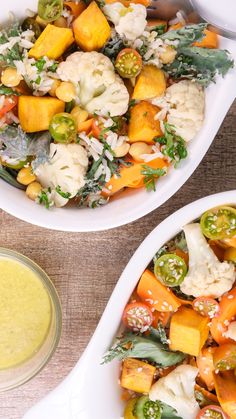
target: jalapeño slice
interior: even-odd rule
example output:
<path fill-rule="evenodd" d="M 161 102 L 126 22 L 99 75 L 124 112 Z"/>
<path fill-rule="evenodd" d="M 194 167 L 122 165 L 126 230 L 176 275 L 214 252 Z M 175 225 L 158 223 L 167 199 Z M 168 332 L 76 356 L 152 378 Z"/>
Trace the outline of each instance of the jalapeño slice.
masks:
<path fill-rule="evenodd" d="M 154 267 L 154 272 L 157 278 L 165 285 L 170 287 L 174 287 L 179 285 L 182 283 L 187 272 L 187 267 L 185 261 L 180 257 L 174 254 L 164 254 L 156 260 Z"/>
<path fill-rule="evenodd" d="M 48 22 L 52 22 L 60 17 L 63 9 L 63 0 L 39 0 L 38 5 L 38 14 L 40 18 Z"/>
<path fill-rule="evenodd" d="M 236 233 L 236 209 L 232 207 L 226 206 L 222 206 L 220 207 L 214 208 L 206 212 L 202 215 L 200 223 L 202 231 L 205 236 L 210 239 L 216 240 L 220 240 L 233 237 Z"/>
<path fill-rule="evenodd" d="M 137 76 L 140 72 L 142 68 L 142 58 L 138 52 L 134 49 L 130 48 L 126 48 L 122 50 L 121 50 L 116 59 L 115 63 L 115 67 L 120 76 L 124 78 L 133 78 Z"/>
<path fill-rule="evenodd" d="M 77 130 L 76 123 L 74 119 L 70 114 L 66 113 L 61 113 L 54 115 L 50 123 L 49 130 L 51 135 L 56 143 L 63 143 L 67 144 L 72 142 L 76 140 L 76 136 Z"/>
<path fill-rule="evenodd" d="M 142 396 L 137 402 L 135 406 L 134 412 L 137 419 L 160 419 L 161 417 L 161 408 L 159 403 L 154 401 L 151 401 L 148 396 Z"/>

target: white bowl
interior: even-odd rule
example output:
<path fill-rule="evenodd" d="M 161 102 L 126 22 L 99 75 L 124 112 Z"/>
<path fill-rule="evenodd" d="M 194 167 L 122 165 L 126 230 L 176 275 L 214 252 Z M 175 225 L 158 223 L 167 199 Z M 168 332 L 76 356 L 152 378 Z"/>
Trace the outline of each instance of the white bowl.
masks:
<path fill-rule="evenodd" d="M 169 174 L 158 182 L 157 191 L 152 193 L 147 193 L 144 189 L 129 192 L 122 195 L 119 199 L 115 199 L 105 206 L 94 210 L 90 209 L 67 208 L 59 209 L 47 210 L 43 207 L 35 204 L 26 197 L 25 193 L 10 186 L 0 179 L 0 208 L 17 217 L 25 221 L 44 227 L 59 230 L 79 232 L 86 231 L 95 231 L 113 228 L 133 221 L 145 215 L 161 205 L 171 197 L 187 180 L 192 174 L 201 161 L 212 142 L 226 114 L 236 95 L 235 84 L 236 86 L 236 70 L 234 69 L 228 73 L 224 79 L 218 78 L 216 84 L 212 84 L 207 90 L 206 101 L 206 117 L 204 125 L 200 132 L 188 147 L 189 155 L 178 170 L 172 169 Z M 1 3 L 1 21 L 6 21 L 9 11 L 13 11 L 17 17 L 22 18 L 25 14 L 26 8 L 37 10 L 37 0 L 8 0 Z M 236 42 L 221 38 L 221 47 L 230 51 L 236 61 Z"/>
<path fill-rule="evenodd" d="M 120 364 L 116 360 L 106 365 L 101 365 L 102 357 L 111 344 L 119 329 L 122 313 L 132 292 L 136 286 L 142 273 L 148 265 L 159 248 L 180 231 L 182 227 L 197 218 L 205 211 L 216 206 L 226 204 L 236 205 L 236 190 L 209 196 L 196 201 L 182 208 L 170 216 L 152 231 L 136 251 L 123 272 L 114 290 L 96 330 L 86 350 L 78 363 L 66 379 L 51 393 L 34 407 L 23 417 L 26 419 L 122 419 L 124 405 L 120 399 L 120 390 L 118 382 Z"/>

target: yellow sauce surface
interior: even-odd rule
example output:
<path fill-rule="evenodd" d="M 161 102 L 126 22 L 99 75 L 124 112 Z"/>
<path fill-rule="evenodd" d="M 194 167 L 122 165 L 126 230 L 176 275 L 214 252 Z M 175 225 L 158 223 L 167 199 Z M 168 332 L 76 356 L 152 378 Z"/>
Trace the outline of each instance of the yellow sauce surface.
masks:
<path fill-rule="evenodd" d="M 49 296 L 44 286 L 36 274 L 29 268 L 22 263 L 12 259 L 4 257 L 0 257 L 0 370 L 7 368 L 12 367 L 25 361 L 29 358 L 39 349 L 46 337 L 49 329 L 51 318 L 51 305 Z"/>

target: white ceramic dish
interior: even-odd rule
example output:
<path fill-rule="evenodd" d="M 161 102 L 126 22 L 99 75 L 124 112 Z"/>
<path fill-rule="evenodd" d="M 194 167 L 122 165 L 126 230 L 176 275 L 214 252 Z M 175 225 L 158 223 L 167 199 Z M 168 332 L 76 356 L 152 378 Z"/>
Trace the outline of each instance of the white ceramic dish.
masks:
<path fill-rule="evenodd" d="M 229 204 L 236 205 L 236 190 L 209 196 L 187 205 L 170 216 L 152 231 L 136 251 L 123 272 L 116 286 L 95 332 L 84 354 L 73 370 L 60 386 L 34 407 L 23 417 L 26 419 L 122 419 L 123 405 L 120 399 L 120 390 L 118 385 L 119 363 L 114 361 L 104 367 L 100 364 L 103 355 L 111 344 L 119 329 L 122 313 L 125 306 L 142 273 L 145 269 L 158 249 L 166 242 L 178 233 L 184 225 L 199 217 L 204 211 L 218 205 Z"/>
<path fill-rule="evenodd" d="M 189 146 L 189 155 L 178 170 L 172 170 L 165 178 L 160 180 L 156 192 L 148 193 L 144 190 L 134 191 L 125 194 L 121 197 L 112 201 L 107 205 L 96 210 L 71 208 L 55 209 L 48 211 L 43 207 L 35 204 L 27 198 L 23 192 L 12 187 L 0 179 L 0 208 L 17 217 L 33 224 L 57 230 L 72 231 L 78 232 L 87 231 L 95 231 L 108 229 L 129 223 L 145 215 L 161 205 L 171 197 L 187 180 L 192 174 L 201 161 L 212 142 L 226 114 L 236 95 L 235 84 L 236 86 L 236 68 L 228 73 L 224 79 L 219 78 L 216 84 L 211 86 L 207 89 L 206 106 L 206 116 L 203 128 Z M 9 11 L 14 11 L 15 15 L 20 18 L 24 16 L 26 8 L 37 10 L 37 0 L 22 0 L 18 2 L 15 0 L 9 0 L 1 3 L 1 22 L 6 20 L 8 15 Z M 236 61 L 236 42 L 221 38 L 221 47 L 230 51 Z M 236 15 L 236 2 L 235 4 L 235 13 Z"/>

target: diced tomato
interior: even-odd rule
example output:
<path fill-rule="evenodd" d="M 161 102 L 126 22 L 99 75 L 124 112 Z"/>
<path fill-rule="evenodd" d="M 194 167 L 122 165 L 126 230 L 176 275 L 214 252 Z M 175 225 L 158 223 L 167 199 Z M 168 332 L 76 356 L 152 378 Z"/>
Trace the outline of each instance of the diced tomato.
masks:
<path fill-rule="evenodd" d="M 104 128 L 104 124 L 99 117 L 95 118 L 94 117 L 92 124 L 92 128 L 91 126 L 93 136 L 98 139 L 99 139 L 99 137 L 101 133 L 101 132 Z M 104 136 L 106 136 L 105 134 Z"/>
<path fill-rule="evenodd" d="M 153 321 L 153 317 L 151 309 L 146 305 L 142 303 L 136 302 L 127 305 L 123 313 L 122 320 L 126 327 L 136 332 L 142 332 L 142 333 L 148 330 L 151 325 Z"/>
<path fill-rule="evenodd" d="M 210 318 L 217 317 L 215 316 L 219 315 L 220 307 L 218 302 L 214 299 L 210 297 L 197 297 L 193 302 L 193 307 L 195 311 L 196 311 L 203 316 L 205 316 Z"/>
<path fill-rule="evenodd" d="M 230 419 L 228 415 L 225 413 L 223 411 L 219 406 L 211 405 L 204 407 L 198 414 L 196 418 L 197 419 Z"/>
<path fill-rule="evenodd" d="M 18 101 L 18 97 L 16 96 L 6 96 L 5 99 L 3 106 L 0 109 L 0 118 L 4 116 L 5 114 L 11 110 L 16 106 Z"/>

